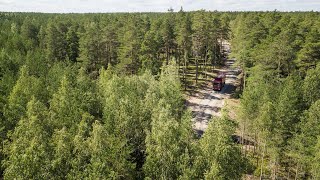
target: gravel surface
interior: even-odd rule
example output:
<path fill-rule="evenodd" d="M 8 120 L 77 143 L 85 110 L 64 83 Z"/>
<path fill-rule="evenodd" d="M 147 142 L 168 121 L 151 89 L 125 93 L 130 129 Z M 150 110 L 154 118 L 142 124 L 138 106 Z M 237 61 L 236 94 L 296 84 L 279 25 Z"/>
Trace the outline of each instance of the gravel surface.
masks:
<path fill-rule="evenodd" d="M 235 60 L 233 59 L 229 59 L 225 61 L 225 66 L 223 69 L 219 69 L 220 72 L 226 72 L 226 83 L 221 91 L 214 91 L 212 88 L 212 83 L 208 83 L 203 89 L 199 90 L 199 93 L 189 97 L 187 100 L 187 104 L 188 108 L 190 108 L 193 113 L 193 129 L 197 132 L 200 137 L 208 126 L 208 122 L 212 119 L 212 116 L 221 116 L 221 109 L 224 107 L 225 99 L 229 98 L 236 88 L 237 76 L 239 73 L 239 69 L 233 67 Z"/>

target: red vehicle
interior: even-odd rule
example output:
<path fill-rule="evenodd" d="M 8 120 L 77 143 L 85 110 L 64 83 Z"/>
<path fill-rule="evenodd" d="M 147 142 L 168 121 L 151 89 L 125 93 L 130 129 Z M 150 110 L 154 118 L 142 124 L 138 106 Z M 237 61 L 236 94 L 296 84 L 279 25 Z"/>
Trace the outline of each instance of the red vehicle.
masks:
<path fill-rule="evenodd" d="M 225 84 L 225 81 L 226 77 L 225 73 L 219 73 L 219 74 L 213 81 L 213 90 L 216 90 L 221 91 Z"/>

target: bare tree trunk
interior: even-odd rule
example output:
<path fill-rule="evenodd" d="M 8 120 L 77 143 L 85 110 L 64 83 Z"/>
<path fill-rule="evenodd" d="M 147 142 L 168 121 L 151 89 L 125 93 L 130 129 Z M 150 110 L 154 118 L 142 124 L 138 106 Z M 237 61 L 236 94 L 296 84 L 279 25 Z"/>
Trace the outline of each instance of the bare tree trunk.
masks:
<path fill-rule="evenodd" d="M 204 62 L 205 60 L 204 65 L 205 79 L 207 79 L 207 49 L 205 52 Z"/>
<path fill-rule="evenodd" d="M 186 91 L 187 87 L 186 77 L 187 63 L 187 53 L 188 52 L 184 51 L 184 68 L 183 72 L 184 80 L 184 88 Z"/>
<path fill-rule="evenodd" d="M 196 57 L 195 61 L 196 59 L 196 86 L 198 82 L 198 57 Z"/>
<path fill-rule="evenodd" d="M 255 131 L 255 133 L 254 133 L 254 142 L 257 142 L 257 132 Z M 256 145 L 254 146 L 254 152 L 253 152 L 255 156 L 257 153 L 256 151 L 258 151 L 256 150 Z M 256 143 L 256 144 L 258 144 Z"/>
<path fill-rule="evenodd" d="M 220 39 L 221 37 L 220 42 L 220 49 L 221 47 L 220 51 L 222 55 L 223 53 L 223 39 L 221 34 L 221 36 Z"/>
<path fill-rule="evenodd" d="M 133 52 L 132 49 L 130 53 L 131 55 L 131 59 L 130 57 L 131 61 L 131 66 L 130 64 L 131 71 L 131 75 L 133 75 L 133 70 L 134 72 L 133 68 L 134 69 L 133 61 L 132 56 L 133 58 Z"/>
<path fill-rule="evenodd" d="M 211 60 L 211 69 L 212 67 L 211 72 L 213 73 L 215 66 L 214 68 L 215 64 L 216 58 L 215 60 L 216 57 L 215 46 L 214 44 L 213 54 L 213 58 Z"/>
<path fill-rule="evenodd" d="M 278 72 L 278 76 L 280 79 L 280 69 L 281 63 L 279 59 L 278 64 L 278 69 L 277 67 Z"/>
<path fill-rule="evenodd" d="M 295 176 L 295 180 L 299 179 L 298 178 L 298 173 L 299 167 L 299 163 L 297 163 L 296 171 Z"/>
<path fill-rule="evenodd" d="M 243 92 L 246 86 L 246 73 L 244 69 L 243 70 Z"/>
<path fill-rule="evenodd" d="M 175 55 L 177 63 L 178 63 L 178 68 L 180 71 L 180 52 L 178 51 L 177 55 Z"/>
<path fill-rule="evenodd" d="M 277 178 L 277 160 L 274 160 L 273 163 L 272 171 L 271 178 L 272 180 L 276 180 Z"/>
<path fill-rule="evenodd" d="M 168 65 L 169 63 L 169 48 L 166 48 L 166 52 L 167 60 L 166 64 Z"/>
<path fill-rule="evenodd" d="M 240 143 L 243 147 L 245 145 L 244 142 L 244 137 L 246 125 L 246 121 L 245 119 L 242 125 L 241 132 Z M 244 147 L 243 150 L 244 156 L 246 156 L 246 150 Z"/>
<path fill-rule="evenodd" d="M 261 169 L 260 174 L 260 180 L 262 180 L 263 175 L 263 171 L 264 159 L 265 151 L 266 147 L 264 146 L 266 146 L 264 142 L 264 144 L 262 153 L 262 157 L 260 169 Z"/>

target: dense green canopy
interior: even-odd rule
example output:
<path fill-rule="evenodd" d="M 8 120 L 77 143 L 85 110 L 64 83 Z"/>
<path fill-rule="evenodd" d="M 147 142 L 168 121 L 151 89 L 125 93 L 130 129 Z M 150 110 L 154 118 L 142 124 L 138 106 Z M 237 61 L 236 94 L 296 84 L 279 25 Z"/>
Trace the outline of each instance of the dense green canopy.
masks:
<path fill-rule="evenodd" d="M 154 13 L 71 14 L 11 13 L 0 12 L 0 179 L 184 179 L 241 179 L 245 174 L 274 178 L 316 179 L 320 177 L 319 163 L 320 129 L 319 117 L 320 81 L 320 14 L 316 12 L 208 12 L 204 11 L 186 12 Z M 191 86 L 193 79 L 197 84 L 203 75 L 207 77 L 210 67 L 223 64 L 222 42 L 226 40 L 232 44 L 232 56 L 236 57 L 238 66 L 242 68 L 242 80 L 241 104 L 236 123 L 227 116 L 212 119 L 202 139 L 197 139 L 191 125 L 192 113 L 185 109 L 183 90 Z M 230 137 L 239 129 L 243 137 L 247 137 L 254 145 L 253 151 L 234 143 Z"/>

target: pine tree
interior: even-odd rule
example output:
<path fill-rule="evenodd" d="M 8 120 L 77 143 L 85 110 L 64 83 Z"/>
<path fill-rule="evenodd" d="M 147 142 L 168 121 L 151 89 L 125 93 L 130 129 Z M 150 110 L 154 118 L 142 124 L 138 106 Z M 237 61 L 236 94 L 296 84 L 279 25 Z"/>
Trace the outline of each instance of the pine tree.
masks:
<path fill-rule="evenodd" d="M 26 55 L 26 59 L 25 64 L 28 68 L 29 74 L 44 79 L 44 78 L 47 74 L 49 63 L 45 58 L 41 51 L 35 50 L 37 51 L 28 51 Z"/>
<path fill-rule="evenodd" d="M 318 136 L 318 141 L 315 147 L 314 146 L 315 151 L 314 153 L 314 157 L 312 161 L 312 168 L 311 172 L 313 179 L 319 179 L 320 177 L 320 163 L 319 165 L 320 159 L 320 150 L 319 152 L 320 146 L 320 138 L 319 138 L 320 136 Z"/>
<path fill-rule="evenodd" d="M 208 51 L 208 55 L 211 61 L 211 65 L 215 66 L 216 64 L 221 63 L 221 48 L 222 48 L 219 43 L 219 36 L 222 34 L 219 32 L 223 31 L 221 29 L 221 20 L 216 17 L 211 18 L 211 20 L 212 23 L 209 23 L 209 28 L 208 26 L 209 32 L 209 38 Z M 227 32 L 228 35 L 231 32 Z M 225 36 L 223 35 L 222 35 L 223 37 Z M 230 31 L 229 29 L 228 31 Z"/>
<path fill-rule="evenodd" d="M 275 148 L 272 154 L 273 159 L 272 178 L 276 178 L 278 173 L 278 168 L 281 166 L 285 167 L 286 172 L 288 172 L 288 164 L 291 163 L 287 155 L 287 149 L 290 144 L 290 141 L 293 137 L 295 133 L 295 126 L 299 123 L 300 119 L 300 112 L 302 109 L 302 96 L 301 91 L 297 88 L 301 82 L 300 78 L 297 76 L 288 76 L 283 83 L 282 89 L 279 95 L 277 102 L 275 106 L 275 119 L 276 121 L 275 134 L 279 135 L 279 137 L 275 143 Z"/>
<path fill-rule="evenodd" d="M 74 27 L 70 27 L 66 35 L 66 39 L 68 48 L 67 51 L 68 59 L 73 62 L 76 62 L 78 57 L 79 57 L 79 37 L 76 30 L 76 27 L 72 26 Z"/>
<path fill-rule="evenodd" d="M 165 53 L 166 60 L 166 64 L 168 65 L 170 58 L 170 57 L 174 50 L 176 45 L 175 44 L 175 40 L 174 27 L 172 19 L 168 19 L 171 17 L 166 17 L 163 22 L 162 24 L 161 31 L 162 40 L 163 44 L 162 46 L 163 50 Z"/>
<path fill-rule="evenodd" d="M 47 43 L 46 42 L 46 27 L 41 25 L 39 29 L 39 31 L 37 37 L 37 38 L 39 42 L 39 47 L 41 50 L 45 50 L 46 48 Z"/>
<path fill-rule="evenodd" d="M 305 44 L 303 48 L 300 52 L 298 56 L 298 67 L 303 68 L 304 71 L 308 69 L 313 68 L 317 65 L 316 64 L 320 62 L 320 53 L 319 48 L 320 50 L 320 43 L 307 43 L 309 44 Z"/>
<path fill-rule="evenodd" d="M 92 22 L 85 25 L 85 30 L 86 31 L 81 34 L 79 42 L 80 50 L 79 60 L 82 66 L 83 67 L 89 72 L 90 72 L 93 77 L 97 77 L 98 73 L 98 70 L 102 67 L 106 67 L 108 63 L 106 56 L 106 46 L 104 41 L 103 40 L 102 32 L 100 24 L 96 22 Z"/>
<path fill-rule="evenodd" d="M 275 108 L 276 110 L 276 118 L 279 125 L 278 127 L 282 135 L 284 140 L 286 140 L 291 137 L 292 137 L 292 133 L 294 132 L 294 124 L 297 124 L 299 121 L 299 116 L 302 106 L 302 97 L 301 90 L 298 89 L 299 85 L 301 82 L 300 78 L 296 76 L 291 76 L 287 77 L 283 85 L 282 90 L 278 99 L 278 102 Z"/>
<path fill-rule="evenodd" d="M 320 45 L 319 40 L 320 40 L 319 36 L 320 34 L 319 30 L 316 29 L 316 27 L 312 27 L 312 28 L 309 33 L 307 33 L 306 41 L 303 45 L 302 49 L 298 52 L 298 56 L 296 60 L 296 63 L 302 73 L 306 73 L 304 72 L 311 68 L 314 68 L 319 61 L 320 63 L 320 50 L 319 52 Z"/>
<path fill-rule="evenodd" d="M 320 134 L 320 128 L 319 124 L 320 116 L 319 118 L 320 106 L 320 100 L 318 100 L 308 109 L 304 115 L 304 117 L 299 124 L 300 132 L 295 138 L 295 141 L 293 141 L 293 146 L 296 150 L 297 155 L 295 156 L 297 162 L 300 163 L 299 166 L 302 167 L 300 171 L 311 172 L 309 171 L 313 169 L 313 159 L 317 151 L 315 147 L 317 143 L 317 138 Z"/>
<path fill-rule="evenodd" d="M 144 39 L 141 45 L 141 53 L 142 55 L 140 59 L 141 59 L 142 63 L 142 68 L 146 70 L 151 70 L 152 74 L 156 75 L 159 72 L 160 66 L 161 65 L 157 58 L 157 53 L 158 47 L 157 43 L 155 39 L 155 30 L 152 29 L 145 34 Z"/>
<path fill-rule="evenodd" d="M 193 18 L 192 31 L 193 31 L 192 38 L 192 48 L 193 54 L 195 58 L 196 70 L 196 75 L 195 80 L 196 78 L 196 84 L 198 83 L 199 67 L 199 61 L 203 59 L 206 55 L 208 44 L 208 29 L 207 20 L 205 15 L 205 11 L 198 11 L 194 14 Z"/>
<path fill-rule="evenodd" d="M 48 61 L 65 61 L 67 57 L 67 52 L 68 46 L 67 48 L 66 33 L 66 25 L 61 23 L 56 24 L 52 21 L 47 24 L 47 26 L 45 36 L 46 41 L 45 39 L 46 46 L 45 44 L 46 50 L 46 56 Z"/>
<path fill-rule="evenodd" d="M 303 89 L 303 98 L 305 102 L 308 106 L 312 105 L 313 103 L 319 99 L 320 99 L 320 80 L 319 82 L 320 76 L 320 64 L 319 64 L 316 69 L 311 69 L 307 71 L 307 74 L 303 82 L 302 91 Z"/>
<path fill-rule="evenodd" d="M 34 47 L 38 45 L 38 31 L 39 31 L 35 24 L 34 20 L 32 20 L 28 17 L 26 17 L 22 25 L 21 26 L 21 35 L 24 40 L 25 43 L 29 50 L 33 49 Z"/>
<path fill-rule="evenodd" d="M 114 65 L 117 63 L 118 63 L 118 51 L 117 51 L 119 47 L 119 39 L 118 41 L 119 36 L 117 33 L 117 29 L 118 27 L 114 25 L 115 23 L 116 22 L 111 22 L 107 24 L 103 30 L 103 43 L 105 44 L 106 48 L 106 65 L 110 66 L 109 65 L 109 64 Z"/>
<path fill-rule="evenodd" d="M 133 74 L 137 73 L 141 65 L 141 61 L 139 58 L 139 56 L 141 48 L 141 43 L 143 40 L 143 36 L 141 27 L 141 23 L 138 18 L 131 17 L 128 22 L 128 24 L 124 27 L 123 32 L 124 33 L 122 38 L 120 38 L 120 45 L 118 53 L 119 55 L 119 63 L 117 66 L 118 72 L 121 74 L 126 73 Z"/>
<path fill-rule="evenodd" d="M 177 44 L 182 56 L 183 56 L 183 79 L 185 87 L 185 91 L 186 89 L 187 84 L 186 79 L 186 74 L 190 53 L 191 55 L 191 48 L 192 42 L 191 35 L 192 31 L 191 26 L 191 21 L 190 16 L 181 10 L 178 15 L 179 15 L 179 18 L 178 19 L 180 22 L 179 26 L 177 28 L 177 35 L 176 40 L 177 38 Z M 178 65 L 180 66 L 180 58 L 179 61 Z"/>

